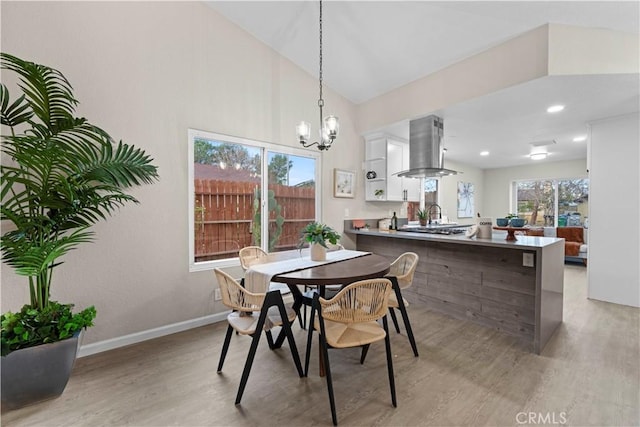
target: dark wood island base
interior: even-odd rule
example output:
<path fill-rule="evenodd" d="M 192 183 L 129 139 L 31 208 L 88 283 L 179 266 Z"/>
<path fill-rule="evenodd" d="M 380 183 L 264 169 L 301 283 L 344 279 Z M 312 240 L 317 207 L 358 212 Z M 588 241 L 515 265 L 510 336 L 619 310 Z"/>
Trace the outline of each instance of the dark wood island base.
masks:
<path fill-rule="evenodd" d="M 492 239 L 470 239 L 463 236 L 428 236 L 402 232 L 390 233 L 374 231 L 346 231 L 355 239 L 357 250 L 374 252 L 391 260 L 406 251 L 416 252 L 420 258 L 412 286 L 402 293 L 410 303 L 423 304 L 434 310 L 457 318 L 464 319 L 520 337 L 532 351 L 539 354 L 562 321 L 564 266 L 564 247 L 562 239 L 520 236 L 516 242 L 506 241 L 503 234 L 496 233 Z"/>

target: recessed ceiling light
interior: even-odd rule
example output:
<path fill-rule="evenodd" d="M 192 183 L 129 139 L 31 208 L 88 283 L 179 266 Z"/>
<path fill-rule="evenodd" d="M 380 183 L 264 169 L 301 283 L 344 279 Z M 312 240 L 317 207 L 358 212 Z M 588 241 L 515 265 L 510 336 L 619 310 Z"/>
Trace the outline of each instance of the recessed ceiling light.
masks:
<path fill-rule="evenodd" d="M 585 135 L 581 135 L 573 138 L 573 141 L 576 142 L 581 142 L 586 140 L 587 138 L 587 136 Z"/>
<path fill-rule="evenodd" d="M 565 108 L 564 105 L 555 105 L 548 107 L 547 110 L 548 113 L 554 113 L 562 111 Z"/>
<path fill-rule="evenodd" d="M 489 155 L 489 151 L 483 151 L 479 153 L 481 154 L 479 155 L 483 156 L 487 156 Z"/>
<path fill-rule="evenodd" d="M 533 160 L 541 160 L 546 158 L 547 157 L 547 153 L 543 152 L 539 153 L 533 153 L 528 156 Z"/>

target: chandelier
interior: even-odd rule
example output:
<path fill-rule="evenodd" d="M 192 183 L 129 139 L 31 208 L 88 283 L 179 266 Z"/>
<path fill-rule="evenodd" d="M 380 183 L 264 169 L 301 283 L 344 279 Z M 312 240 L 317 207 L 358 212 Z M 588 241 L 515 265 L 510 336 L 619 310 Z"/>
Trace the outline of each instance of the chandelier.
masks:
<path fill-rule="evenodd" d="M 323 118 L 323 113 L 324 101 L 322 96 L 323 90 L 323 80 L 322 65 L 323 61 L 322 50 L 322 0 L 320 0 L 319 27 L 319 97 L 318 102 L 320 122 L 319 142 L 309 142 L 311 137 L 311 128 L 309 123 L 302 121 L 296 126 L 296 131 L 299 141 L 305 148 L 310 146 L 317 145 L 319 150 L 328 150 L 336 138 L 338 133 L 339 128 L 338 117 L 331 115 Z"/>

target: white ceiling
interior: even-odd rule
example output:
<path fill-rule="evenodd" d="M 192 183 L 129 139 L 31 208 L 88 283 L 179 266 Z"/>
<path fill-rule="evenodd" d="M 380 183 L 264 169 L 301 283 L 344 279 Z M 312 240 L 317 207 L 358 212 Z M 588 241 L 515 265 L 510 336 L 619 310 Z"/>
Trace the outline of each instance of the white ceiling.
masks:
<path fill-rule="evenodd" d="M 617 30 L 640 35 L 640 2 L 543 1 L 539 2 L 511 1 L 484 2 L 430 1 L 325 1 L 323 5 L 323 78 L 325 85 L 357 104 L 364 102 L 547 23 L 557 23 Z M 524 84 L 435 112 L 444 118 L 446 158 L 482 168 L 503 167 L 529 163 L 530 142 L 554 139 L 558 142 L 548 148 L 550 155 L 546 161 L 586 158 L 586 142 L 572 142 L 574 136 L 586 133 L 586 122 L 639 110 L 640 82 L 637 75 L 597 75 L 593 76 L 549 77 Z M 241 27 L 313 75 L 318 77 L 318 1 L 244 1 L 222 2 L 215 1 L 208 4 Z M 382 130 L 408 139 L 408 119 Z M 566 104 L 566 111 L 553 115 L 546 114 L 546 107 L 556 103 Z M 480 157 L 479 151 L 490 150 L 490 156 Z"/>

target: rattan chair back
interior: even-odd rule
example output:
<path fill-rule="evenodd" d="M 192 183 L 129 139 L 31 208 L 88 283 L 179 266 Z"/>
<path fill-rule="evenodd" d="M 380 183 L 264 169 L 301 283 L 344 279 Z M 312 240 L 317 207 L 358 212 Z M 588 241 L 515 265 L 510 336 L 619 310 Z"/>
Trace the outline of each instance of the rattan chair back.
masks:
<path fill-rule="evenodd" d="M 223 304 L 233 310 L 245 312 L 251 312 L 260 311 L 264 301 L 265 294 L 259 293 L 259 294 L 250 292 L 243 287 L 231 276 L 227 273 L 219 269 L 214 269 L 214 272 L 219 285 Z"/>
<path fill-rule="evenodd" d="M 342 323 L 358 323 L 374 321 L 381 318 L 387 314 L 388 298 L 392 288 L 391 280 L 383 278 L 378 278 L 355 282 L 347 286 L 331 299 L 327 300 L 323 298 L 319 298 L 322 316 L 324 319 Z"/>
<path fill-rule="evenodd" d="M 257 263 L 263 262 L 262 259 L 268 256 L 268 254 L 258 246 L 250 246 L 242 248 L 239 252 L 239 256 L 241 267 L 246 271 L 253 265 Z"/>
<path fill-rule="evenodd" d="M 390 266 L 390 270 L 387 276 L 395 276 L 401 289 L 408 288 L 412 284 L 419 257 L 415 252 L 405 252 L 398 257 Z"/>

